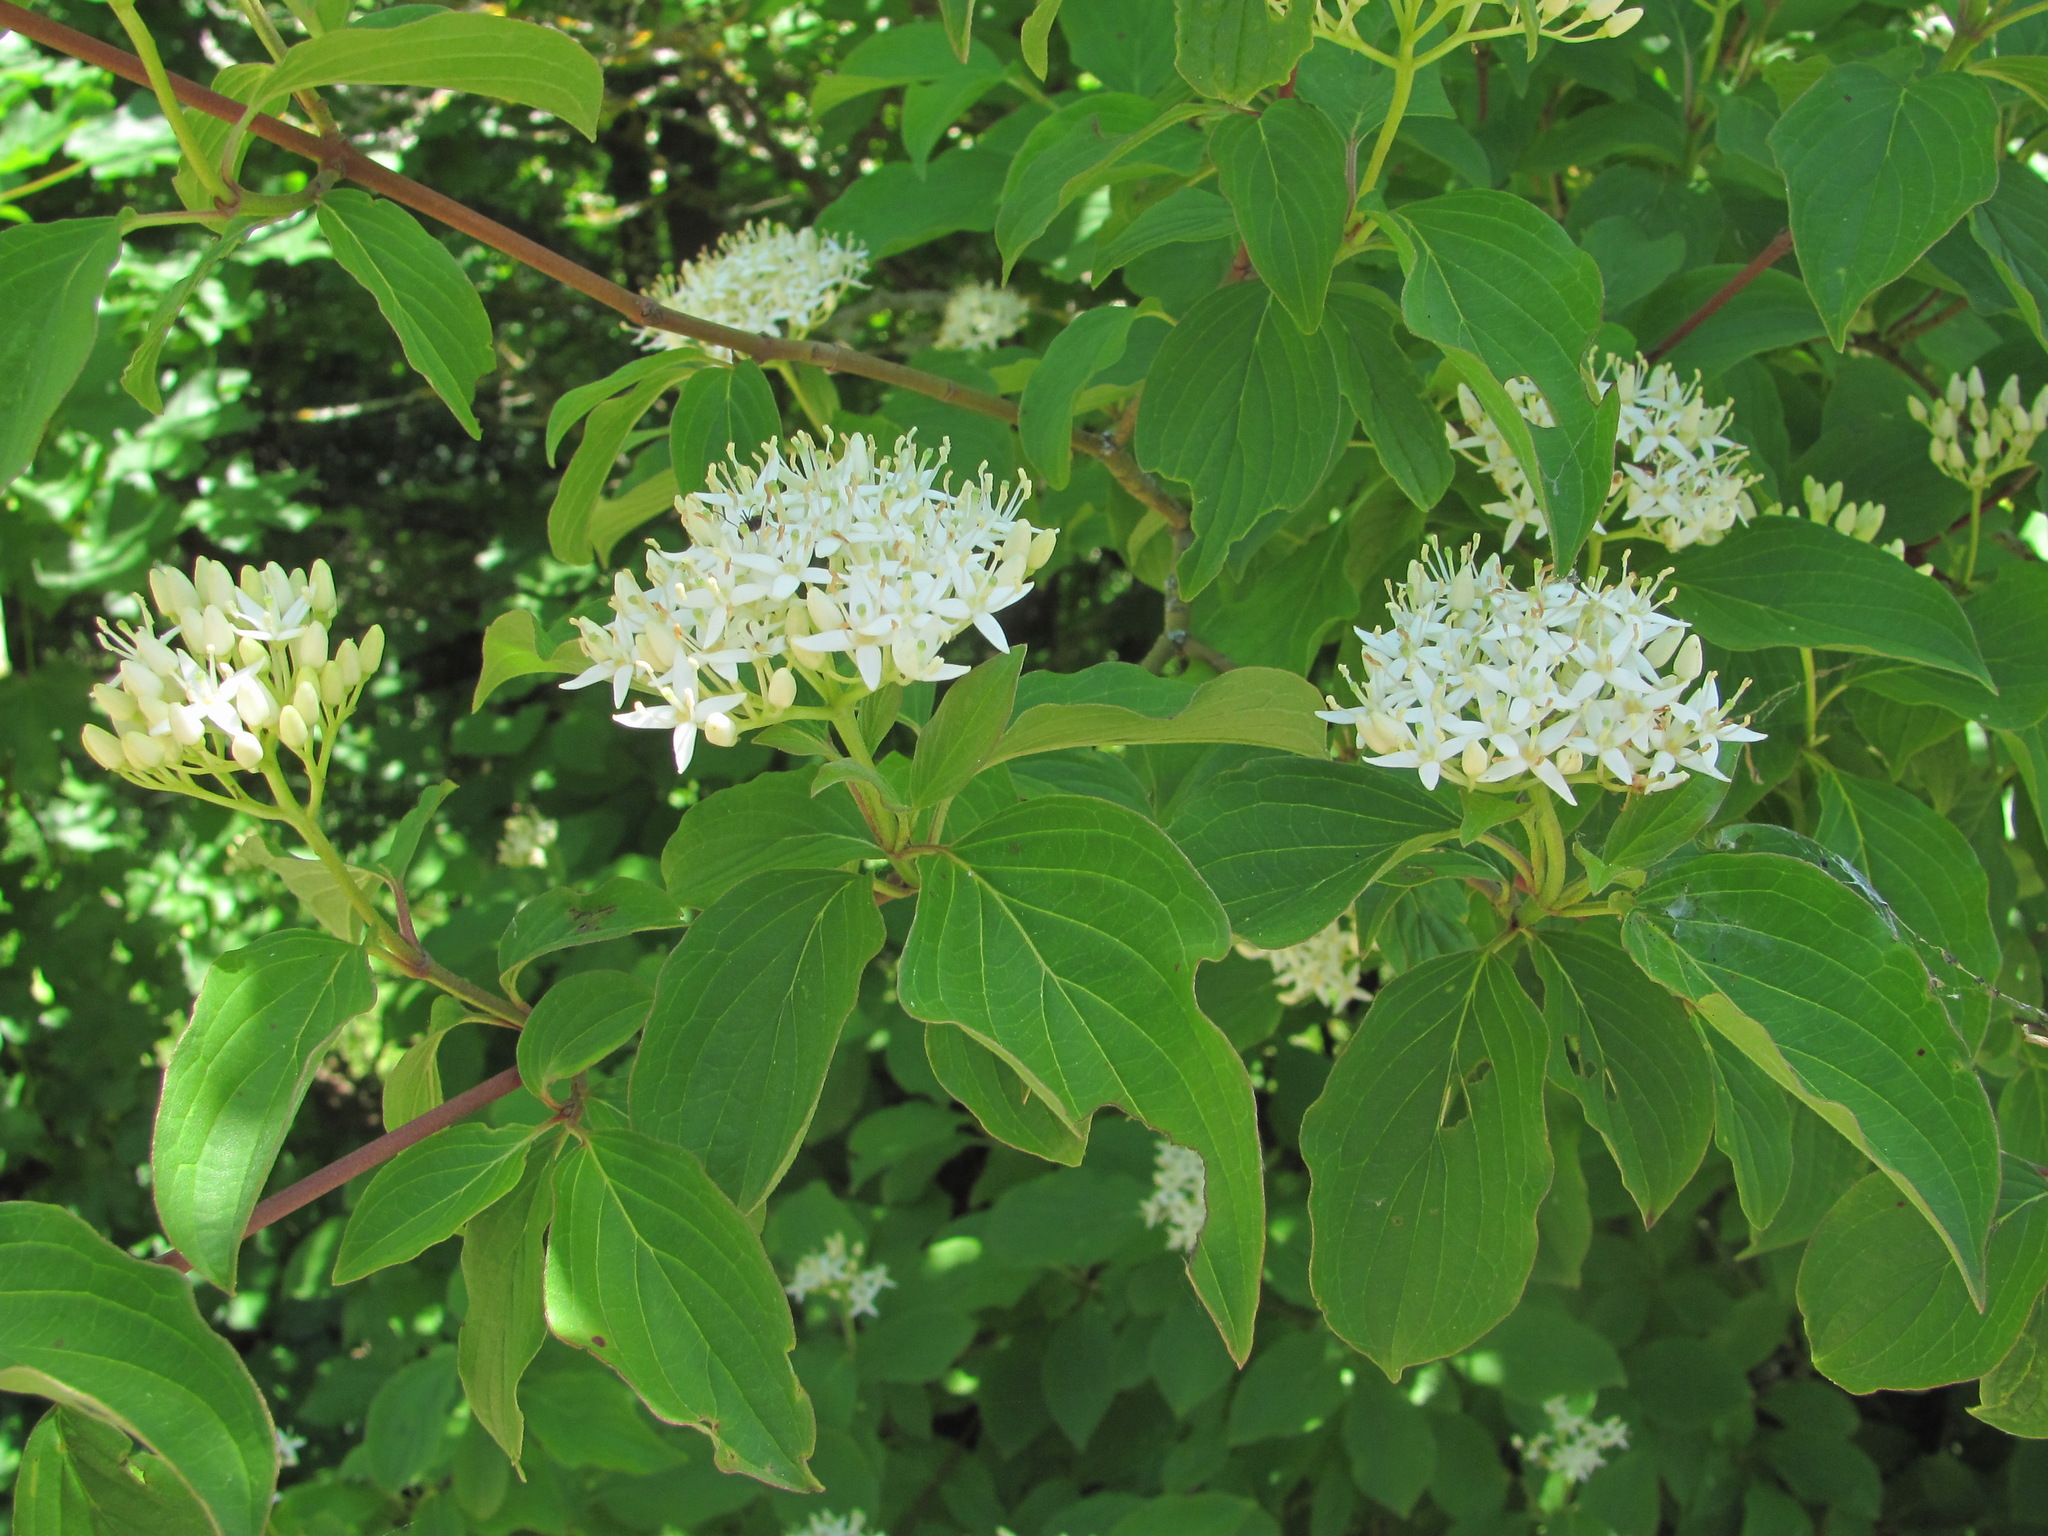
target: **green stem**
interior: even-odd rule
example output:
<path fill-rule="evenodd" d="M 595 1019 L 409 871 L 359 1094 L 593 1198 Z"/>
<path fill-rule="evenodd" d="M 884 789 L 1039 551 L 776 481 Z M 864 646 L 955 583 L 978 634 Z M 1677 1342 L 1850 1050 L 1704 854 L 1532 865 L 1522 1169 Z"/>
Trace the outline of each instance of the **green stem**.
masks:
<path fill-rule="evenodd" d="M 1553 909 L 1563 888 L 1568 868 L 1568 857 L 1562 831 L 1549 790 L 1540 784 L 1532 785 L 1530 807 L 1522 819 L 1529 837 L 1532 869 L 1536 880 L 1535 896 L 1538 904 L 1545 910 Z"/>
<path fill-rule="evenodd" d="M 1407 109 L 1419 67 L 1415 58 L 1415 35 L 1409 28 L 1410 17 L 1404 16 L 1398 56 L 1393 62 L 1394 76 L 1392 96 L 1367 168 L 1360 180 L 1361 193 L 1375 190 Z"/>
<path fill-rule="evenodd" d="M 89 170 L 87 163 L 81 162 L 66 167 L 0 193 L 0 205 L 11 203 Z"/>
<path fill-rule="evenodd" d="M 795 364 L 787 359 L 772 361 L 771 366 L 781 375 L 804 415 L 816 429 L 822 431 L 827 424 L 816 411 L 814 403 L 800 384 L 795 371 Z"/>
<path fill-rule="evenodd" d="M 1804 686 L 1806 731 L 1805 740 L 1809 747 L 1815 743 L 1819 710 L 1816 667 L 1813 651 L 1808 647 L 1801 647 L 1800 652 Z"/>
<path fill-rule="evenodd" d="M 1982 509 L 1981 501 L 1973 492 L 1970 514 L 1970 529 L 1965 563 L 1961 584 L 1966 591 L 1972 584 L 1979 554 Z"/>
<path fill-rule="evenodd" d="M 113 9 L 143 64 L 153 93 L 176 137 L 183 155 L 201 184 L 223 202 L 233 201 L 230 192 L 199 144 L 175 94 L 151 34 L 141 20 L 132 0 L 110 0 Z"/>

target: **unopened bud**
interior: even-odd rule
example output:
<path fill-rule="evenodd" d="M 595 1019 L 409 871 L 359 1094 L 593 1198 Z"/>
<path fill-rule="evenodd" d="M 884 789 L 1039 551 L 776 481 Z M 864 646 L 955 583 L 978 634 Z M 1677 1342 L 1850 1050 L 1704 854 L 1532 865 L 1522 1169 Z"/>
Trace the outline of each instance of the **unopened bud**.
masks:
<path fill-rule="evenodd" d="M 197 635 L 193 636 L 195 644 L 202 644 L 205 651 L 215 656 L 226 657 L 236 650 L 236 637 L 231 624 L 223 610 L 217 606 L 209 606 L 205 609 Z"/>
<path fill-rule="evenodd" d="M 1556 753 L 1555 762 L 1560 772 L 1568 776 L 1581 772 L 1585 764 L 1583 753 L 1575 748 L 1567 747 Z"/>
<path fill-rule="evenodd" d="M 1681 682 L 1689 683 L 1701 675 L 1704 668 L 1703 647 L 1699 634 L 1689 634 L 1679 648 L 1672 674 Z"/>
<path fill-rule="evenodd" d="M 812 586 L 806 594 L 806 607 L 816 632 L 834 631 L 844 627 L 845 619 L 838 607 L 821 589 Z"/>
<path fill-rule="evenodd" d="M 162 696 L 164 687 L 163 680 L 150 668 L 138 660 L 130 659 L 120 663 L 119 675 L 130 694 L 140 698 L 144 697 L 155 698 Z"/>
<path fill-rule="evenodd" d="M 247 732 L 239 732 L 233 736 L 230 747 L 231 755 L 236 763 L 246 769 L 255 769 L 261 766 L 264 754 L 262 743 L 256 736 Z"/>
<path fill-rule="evenodd" d="M 201 601 L 210 606 L 225 609 L 232 606 L 235 590 L 232 578 L 224 564 L 202 557 L 195 566 L 195 586 Z"/>
<path fill-rule="evenodd" d="M 291 703 L 303 721 L 309 723 L 318 718 L 321 712 L 321 697 L 312 677 L 302 675 L 295 689 Z"/>
<path fill-rule="evenodd" d="M 1883 525 L 1886 513 L 1885 506 L 1877 503 L 1866 503 L 1858 510 L 1854 536 L 1865 543 L 1872 542 Z"/>
<path fill-rule="evenodd" d="M 328 709 L 339 709 L 345 701 L 349 689 L 341 663 L 338 659 L 330 662 L 317 673 L 320 700 Z"/>
<path fill-rule="evenodd" d="M 96 684 L 91 691 L 91 696 L 96 706 L 118 725 L 137 718 L 139 712 L 133 699 L 124 691 L 106 684 Z"/>
<path fill-rule="evenodd" d="M 178 704 L 170 707 L 168 719 L 173 738 L 183 747 L 197 746 L 204 734 L 205 721 L 198 709 L 189 704 Z"/>
<path fill-rule="evenodd" d="M 1054 529 L 1043 529 L 1034 533 L 1030 547 L 1028 565 L 1029 569 L 1034 572 L 1044 566 L 1054 554 L 1059 532 Z"/>
<path fill-rule="evenodd" d="M 344 685 L 351 688 L 361 681 L 362 673 L 358 649 L 354 640 L 345 640 L 336 648 L 333 664 L 337 665 Z"/>
<path fill-rule="evenodd" d="M 787 666 L 776 670 L 770 679 L 767 690 L 767 700 L 771 707 L 778 711 L 789 709 L 794 704 L 797 693 L 796 680 L 793 672 Z"/>
<path fill-rule="evenodd" d="M 249 637 L 243 637 L 239 641 L 235 652 L 243 665 L 252 667 L 263 665 L 268 659 L 267 647 L 261 642 Z"/>
<path fill-rule="evenodd" d="M 237 690 L 235 700 L 236 710 L 249 730 L 260 730 L 273 723 L 277 712 L 276 702 L 264 686 L 254 678 L 245 678 Z"/>
<path fill-rule="evenodd" d="M 328 636 L 324 625 L 315 621 L 304 626 L 292 644 L 292 652 L 300 665 L 308 667 L 322 667 L 328 658 Z"/>
<path fill-rule="evenodd" d="M 82 730 L 82 743 L 89 754 L 102 768 L 118 772 L 129 766 L 121 740 L 99 726 L 88 724 Z"/>
<path fill-rule="evenodd" d="M 152 570 L 149 577 L 150 589 L 161 613 L 172 615 L 198 606 L 196 591 L 189 579 L 181 572 L 169 566 L 159 566 Z"/>
<path fill-rule="evenodd" d="M 1670 660 L 1685 637 L 1683 628 L 1673 627 L 1662 632 L 1645 647 L 1644 655 L 1653 667 L 1661 670 Z"/>
<path fill-rule="evenodd" d="M 335 590 L 331 570 L 324 560 L 316 560 L 312 566 L 309 593 L 310 602 L 315 614 L 324 617 L 333 613 L 337 606 Z"/>
<path fill-rule="evenodd" d="M 708 714 L 703 723 L 703 735 L 713 746 L 731 747 L 738 739 L 738 730 L 729 716 L 719 712 Z"/>
<path fill-rule="evenodd" d="M 301 755 L 305 753 L 310 737 L 307 722 L 295 705 L 287 704 L 280 710 L 277 729 L 280 741 L 286 746 Z"/>
<path fill-rule="evenodd" d="M 380 666 L 384 649 L 384 637 L 380 626 L 374 624 L 361 641 L 358 651 L 361 674 L 364 680 L 375 676 Z"/>
<path fill-rule="evenodd" d="M 1484 774 L 1490 765 L 1490 757 L 1482 743 L 1476 739 L 1468 741 L 1461 755 L 1460 764 L 1462 770 L 1469 779 L 1477 780 Z"/>
<path fill-rule="evenodd" d="M 137 732 L 127 732 L 120 739 L 120 744 L 128 765 L 138 771 L 149 771 L 161 765 L 165 756 L 165 751 L 156 738 Z"/>

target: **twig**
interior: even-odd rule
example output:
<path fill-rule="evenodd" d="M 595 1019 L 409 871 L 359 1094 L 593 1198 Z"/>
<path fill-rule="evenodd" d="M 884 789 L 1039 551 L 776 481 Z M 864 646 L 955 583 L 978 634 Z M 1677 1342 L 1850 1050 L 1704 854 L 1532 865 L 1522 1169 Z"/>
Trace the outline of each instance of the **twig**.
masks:
<path fill-rule="evenodd" d="M 366 1144 L 262 1201 L 254 1209 L 242 1236 L 250 1236 L 387 1161 L 436 1132 L 521 1087 L 519 1069 L 511 1067 L 371 1142 Z M 192 1264 L 175 1249 L 158 1261 L 181 1272 L 190 1272 Z"/>
<path fill-rule="evenodd" d="M 263 113 L 248 121 L 247 132 L 321 165 L 327 170 L 441 222 L 589 297 L 639 326 L 671 332 L 767 362 L 790 361 L 861 376 L 918 393 L 1015 425 L 1019 414 L 1013 401 L 829 341 L 764 336 L 738 330 L 668 309 L 423 184 L 388 170 L 343 141 L 319 139 Z M 139 58 L 15 4 L 0 0 L 0 26 L 141 85 L 151 83 Z M 1077 428 L 1071 436 L 1075 449 L 1101 460 L 1135 498 L 1181 528 L 1189 514 L 1139 467 L 1126 449 L 1106 443 L 1102 434 Z M 232 124 L 243 121 L 245 106 L 173 73 L 167 79 L 177 101 Z"/>
<path fill-rule="evenodd" d="M 1756 257 L 1647 354 L 1647 360 L 1654 363 L 1670 352 L 1764 272 L 1794 249 L 1790 229 L 1782 231 L 1770 241 Z"/>

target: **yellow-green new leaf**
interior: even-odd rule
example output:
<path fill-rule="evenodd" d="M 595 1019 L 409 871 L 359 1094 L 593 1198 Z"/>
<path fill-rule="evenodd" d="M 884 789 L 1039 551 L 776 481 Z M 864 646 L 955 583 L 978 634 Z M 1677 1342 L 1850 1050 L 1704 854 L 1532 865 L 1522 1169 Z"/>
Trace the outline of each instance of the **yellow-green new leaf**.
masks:
<path fill-rule="evenodd" d="M 554 1219 L 546 1270 L 546 1312 L 553 1332 L 613 1367 L 660 1418 L 699 1429 L 712 1439 L 717 1465 L 799 1493 L 820 1488 L 806 1464 L 817 1438 L 814 1416 L 788 1358 L 796 1342 L 791 1310 L 758 1236 L 689 1152 L 633 1130 L 594 1130 L 557 1164 Z"/>
<path fill-rule="evenodd" d="M 1133 664 L 1110 662 L 1072 674 L 1030 673 L 1019 686 L 1019 711 L 987 760 L 990 765 L 1029 755 L 1082 746 L 1188 743 L 1235 743 L 1319 758 L 1324 750 L 1325 730 L 1315 713 L 1324 702 L 1313 686 L 1300 676 L 1270 668 L 1240 667 L 1191 689 L 1184 682 L 1156 677 Z"/>
<path fill-rule="evenodd" d="M 174 1271 L 121 1253 L 75 1216 L 52 1206 L 12 1201 L 0 1206 L 0 1390 L 41 1395 L 115 1426 L 148 1446 L 204 1507 L 217 1536 L 260 1536 L 267 1530 L 277 1470 L 276 1432 L 261 1395 L 235 1350 L 201 1321 L 188 1283 Z"/>
<path fill-rule="evenodd" d="M 394 26 L 342 28 L 291 47 L 266 82 L 263 98 L 266 105 L 298 90 L 341 84 L 399 85 L 468 92 L 539 109 L 559 117 L 593 140 L 603 100 L 602 70 L 596 60 L 565 34 L 543 26 L 482 12 L 451 11 Z"/>

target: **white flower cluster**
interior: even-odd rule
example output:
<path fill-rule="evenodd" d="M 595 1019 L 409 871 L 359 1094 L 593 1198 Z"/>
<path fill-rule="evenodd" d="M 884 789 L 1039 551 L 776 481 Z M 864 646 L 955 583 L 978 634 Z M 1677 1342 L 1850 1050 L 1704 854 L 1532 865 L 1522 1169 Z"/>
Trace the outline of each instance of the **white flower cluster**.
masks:
<path fill-rule="evenodd" d="M 559 833 L 559 823 L 530 811 L 516 811 L 504 821 L 503 835 L 498 845 L 497 862 L 503 866 L 515 868 L 545 868 L 548 860 L 547 850 L 556 843 Z"/>
<path fill-rule="evenodd" d="M 659 700 L 614 716 L 622 725 L 671 731 L 678 772 L 688 765 L 698 731 L 719 747 L 788 713 L 798 699 L 798 672 L 830 703 L 853 690 L 874 691 L 890 683 L 946 680 L 968 669 L 942 660 L 944 646 L 971 625 L 1001 650 L 1009 646 L 995 615 L 1033 590 L 1028 577 L 1050 557 L 1056 536 L 1016 515 L 1030 483 L 998 487 L 987 471 L 955 488 L 939 476 L 949 448 L 921 456 L 910 433 L 884 455 L 867 436 L 832 437 L 821 447 L 800 433 L 787 453 L 771 442 L 758 466 L 713 466 L 708 490 L 677 503 L 692 545 L 679 553 L 650 549 L 644 591 L 627 571 L 616 573 L 610 625 L 578 620 L 589 667 L 564 687 L 610 683 L 616 708 L 635 687 Z M 851 677 L 837 668 L 841 654 L 852 663 Z"/>
<path fill-rule="evenodd" d="M 865 247 L 808 229 L 797 231 L 766 221 L 758 221 L 725 235 L 709 253 L 658 279 L 643 295 L 662 305 L 703 320 L 754 333 L 795 338 L 804 336 L 826 320 L 869 270 L 870 259 Z M 654 328 L 635 328 L 638 343 L 651 350 L 700 345 L 688 337 Z M 707 347 L 713 355 L 731 361 L 727 348 Z"/>
<path fill-rule="evenodd" d="M 961 285 L 949 298 L 934 345 L 941 350 L 977 351 L 994 347 L 1024 327 L 1032 308 L 1028 299 L 1004 287 L 977 281 Z"/>
<path fill-rule="evenodd" d="M 1269 951 L 1240 941 L 1235 948 L 1247 958 L 1265 960 L 1271 965 L 1282 1004 L 1296 1005 L 1314 998 L 1335 1013 L 1342 1013 L 1351 1003 L 1367 1001 L 1371 995 L 1360 985 L 1362 960 L 1357 934 L 1343 916 L 1320 932 L 1299 944 Z"/>
<path fill-rule="evenodd" d="M 1653 793 L 1674 787 L 1695 771 L 1726 779 L 1715 764 L 1724 743 L 1759 741 L 1762 735 L 1729 718 L 1712 672 L 1702 677 L 1702 647 L 1683 621 L 1657 610 L 1656 581 L 1642 582 L 1625 571 L 1618 585 L 1583 582 L 1539 567 L 1532 587 L 1518 588 L 1494 556 L 1475 569 L 1476 540 L 1453 559 L 1435 546 L 1411 565 L 1405 586 L 1390 589 L 1390 629 L 1358 633 L 1368 674 L 1362 685 L 1345 670 L 1359 704 L 1319 712 L 1325 720 L 1355 728 L 1359 747 L 1375 765 L 1415 769 L 1428 789 L 1444 778 L 1461 785 L 1526 783 L 1531 776 L 1574 804 L 1573 781 Z"/>
<path fill-rule="evenodd" d="M 1568 1485 L 1584 1482 L 1607 1461 L 1604 1452 L 1628 1447 L 1629 1425 L 1617 1416 L 1598 1422 L 1575 1410 L 1564 1396 L 1548 1399 L 1542 1406 L 1550 1424 L 1549 1431 L 1525 1442 L 1519 1435 L 1512 1440 L 1527 1462 L 1562 1476 Z"/>
<path fill-rule="evenodd" d="M 1166 1226 L 1168 1251 L 1194 1252 L 1206 1219 L 1205 1166 L 1198 1152 L 1162 1140 L 1158 1143 L 1153 1194 L 1140 1203 L 1140 1213 L 1147 1227 Z"/>
<path fill-rule="evenodd" d="M 1745 473 L 1748 449 L 1727 435 L 1733 404 L 1707 407 L 1698 375 L 1688 384 L 1670 365 L 1610 357 L 1598 387 L 1603 398 L 1612 389 L 1620 398 L 1615 473 L 1607 507 L 1670 549 L 1717 542 L 1732 528 L 1753 518 L 1756 510 L 1747 489 L 1759 477 Z M 1491 475 L 1505 499 L 1486 505 L 1483 510 L 1510 523 L 1503 546 L 1511 549 L 1526 526 L 1548 535 L 1547 523 L 1518 460 L 1476 396 L 1462 384 L 1457 395 L 1466 431 L 1446 427 L 1453 447 Z M 1513 379 L 1505 387 L 1524 420 L 1541 428 L 1555 425 L 1553 414 L 1532 380 Z"/>
<path fill-rule="evenodd" d="M 1981 495 L 1998 481 L 2027 463 L 2034 443 L 2048 427 L 2048 386 L 2038 393 L 2030 407 L 2022 404 L 2018 377 L 2010 377 L 1994 401 L 1988 398 L 1980 370 L 1973 366 L 1967 375 L 1952 375 L 1943 397 L 1930 409 L 1916 397 L 1908 397 L 1908 408 L 1915 419 L 1931 430 L 1930 457 L 1941 471 Z"/>
<path fill-rule="evenodd" d="M 816 1293 L 842 1305 L 848 1318 L 878 1316 L 876 1301 L 881 1291 L 895 1286 L 884 1264 L 863 1269 L 864 1243 L 849 1244 L 842 1233 L 828 1237 L 821 1251 L 800 1257 L 786 1292 L 800 1304 Z"/>
<path fill-rule="evenodd" d="M 806 1524 L 791 1530 L 788 1536 L 885 1536 L 882 1532 L 868 1528 L 864 1512 L 856 1510 L 844 1516 L 825 1511 L 814 1512 Z"/>
<path fill-rule="evenodd" d="M 1873 543 L 1884 523 L 1886 512 L 1884 504 L 1845 502 L 1843 482 L 1824 486 L 1810 474 L 1803 481 L 1804 510 L 1810 520 L 1864 543 Z M 1765 509 L 1766 516 L 1798 515 L 1799 507 L 1774 503 Z M 1904 541 L 1898 538 L 1885 547 L 1894 553 L 1903 555 Z"/>
<path fill-rule="evenodd" d="M 1537 8 L 1540 34 L 1566 43 L 1621 36 L 1636 24 L 1644 13 L 1640 7 L 1621 8 L 1619 0 L 1541 0 Z M 1341 43 L 1360 35 L 1355 19 L 1367 0 L 1315 0 L 1315 32 Z M 1482 39 L 1520 33 L 1523 24 L 1519 10 L 1505 0 L 1500 0 L 1507 14 L 1499 24 L 1474 23 L 1473 14 L 1479 9 L 1476 1 L 1467 11 L 1464 36 Z M 1267 0 L 1276 15 L 1285 15 L 1287 8 L 1277 0 Z M 1293 0 L 1297 4 L 1307 4 L 1310 0 Z"/>
<path fill-rule="evenodd" d="M 383 632 L 375 626 L 361 640 L 330 646 L 329 626 L 338 610 L 332 575 L 324 560 L 307 570 L 244 566 L 238 584 L 223 564 L 201 557 L 190 578 L 170 566 L 153 569 L 149 584 L 159 620 L 143 605 L 142 623 L 101 624 L 101 644 L 122 659 L 115 678 L 92 689 L 93 701 L 114 728 L 84 727 L 83 745 L 100 765 L 151 787 L 194 793 L 193 773 L 226 779 L 238 771 L 276 766 L 275 745 L 283 744 L 309 765 L 323 760 L 338 727 L 382 662 Z"/>

